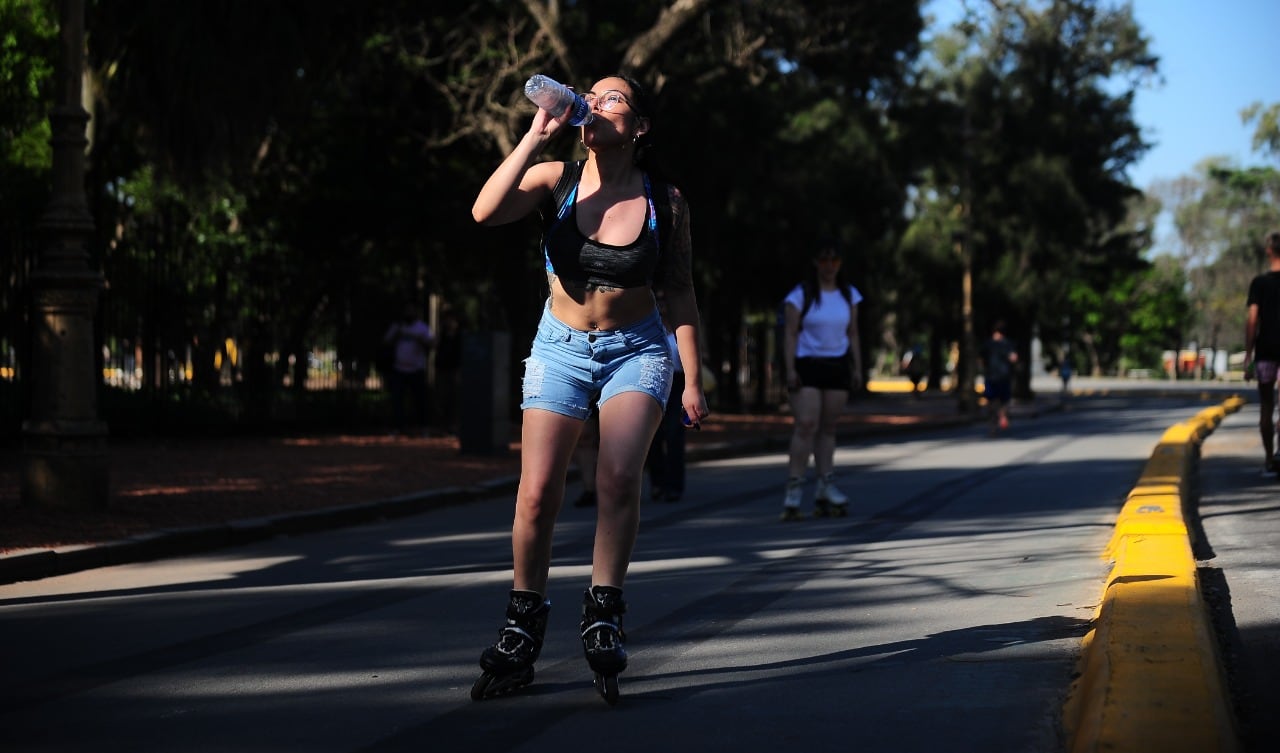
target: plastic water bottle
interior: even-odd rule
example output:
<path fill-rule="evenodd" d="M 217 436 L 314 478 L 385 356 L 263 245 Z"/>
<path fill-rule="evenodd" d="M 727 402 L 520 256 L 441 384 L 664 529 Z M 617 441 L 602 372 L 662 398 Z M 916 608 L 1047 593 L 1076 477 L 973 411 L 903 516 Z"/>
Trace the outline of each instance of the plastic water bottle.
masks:
<path fill-rule="evenodd" d="M 583 98 L 562 84 L 542 74 L 535 74 L 529 78 L 524 87 L 525 95 L 540 108 L 557 117 L 570 110 L 569 124 L 573 126 L 587 125 L 595 118 L 590 107 Z"/>

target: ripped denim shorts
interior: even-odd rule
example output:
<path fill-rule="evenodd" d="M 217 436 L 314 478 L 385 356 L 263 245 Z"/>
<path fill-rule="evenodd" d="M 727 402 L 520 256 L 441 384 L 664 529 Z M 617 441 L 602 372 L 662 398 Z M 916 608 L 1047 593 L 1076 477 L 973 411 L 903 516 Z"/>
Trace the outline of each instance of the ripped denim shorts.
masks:
<path fill-rule="evenodd" d="M 524 362 L 522 410 L 537 408 L 584 420 L 589 416 L 593 405 L 600 405 L 617 394 L 634 391 L 642 392 L 654 397 L 660 409 L 666 405 L 673 379 L 673 363 L 669 353 L 664 326 L 656 309 L 651 316 L 624 329 L 585 331 L 572 328 L 556 319 L 548 307 L 543 313 L 529 356 Z"/>

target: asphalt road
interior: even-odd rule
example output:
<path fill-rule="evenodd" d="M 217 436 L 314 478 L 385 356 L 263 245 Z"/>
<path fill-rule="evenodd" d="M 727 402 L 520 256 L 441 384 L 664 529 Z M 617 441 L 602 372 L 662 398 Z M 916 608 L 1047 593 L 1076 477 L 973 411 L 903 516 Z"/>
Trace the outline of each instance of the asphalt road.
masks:
<path fill-rule="evenodd" d="M 1061 707 L 1108 568 L 1100 556 L 1124 498 L 1165 428 L 1217 400 L 1190 393 L 1156 400 L 1098 396 L 1078 401 L 1071 409 L 1017 422 L 1007 436 L 988 438 L 978 426 L 841 446 L 842 486 L 854 500 L 850 518 L 779 523 L 784 458 L 773 454 L 691 466 L 687 496 L 677 504 L 648 504 L 627 588 L 630 667 L 622 677 L 622 700 L 611 709 L 594 693 L 577 637 L 578 610 L 589 573 L 592 511 L 565 507 L 557 534 L 550 627 L 534 685 L 514 697 L 475 703 L 468 696 L 480 650 L 497 636 L 508 587 L 511 501 L 506 495 L 408 518 L 169 560 L 100 569 L 0 587 L 0 749 L 16 751 L 403 751 L 730 750 L 743 753 L 791 748 L 814 751 L 1056 751 L 1062 748 Z M 1280 511 L 1258 471 L 1254 405 L 1227 421 L 1205 444 L 1202 489 L 1209 557 L 1223 572 L 1245 648 L 1276 635 L 1275 568 Z M 1252 702 L 1271 703 L 1249 684 Z"/>

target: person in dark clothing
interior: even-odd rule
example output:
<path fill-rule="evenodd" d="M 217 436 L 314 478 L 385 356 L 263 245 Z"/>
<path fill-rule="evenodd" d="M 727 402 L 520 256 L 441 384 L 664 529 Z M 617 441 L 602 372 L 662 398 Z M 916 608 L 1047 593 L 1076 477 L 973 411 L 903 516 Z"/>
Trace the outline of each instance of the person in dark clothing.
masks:
<path fill-rule="evenodd" d="M 458 429 L 457 422 L 457 407 L 460 385 L 459 379 L 462 356 L 462 333 L 459 318 L 454 310 L 448 309 L 443 312 L 433 355 L 434 376 L 436 385 L 436 420 L 439 427 L 448 434 L 456 434 Z"/>
<path fill-rule="evenodd" d="M 671 396 L 667 401 L 662 420 L 651 444 L 646 464 L 650 481 L 650 499 L 660 502 L 677 502 L 682 498 L 685 487 L 685 427 L 681 402 L 675 397 L 683 393 L 685 376 L 674 335 L 668 328 L 667 337 L 674 369 Z M 660 311 L 665 315 L 665 297 L 659 294 L 657 298 Z"/>
<path fill-rule="evenodd" d="M 1260 409 L 1259 427 L 1264 451 L 1264 474 L 1275 475 L 1279 467 L 1276 452 L 1275 420 L 1277 372 L 1280 368 L 1280 231 L 1272 231 L 1266 235 L 1265 244 L 1268 270 L 1254 277 L 1248 290 L 1245 341 L 1245 379 L 1256 378 Z"/>
<path fill-rule="evenodd" d="M 1012 393 L 1012 378 L 1018 358 L 1015 344 L 1006 337 L 1004 321 L 997 321 L 993 329 L 992 335 L 983 348 L 984 378 L 984 396 L 987 401 L 991 424 L 989 433 L 1005 430 L 1009 427 L 1008 408 Z"/>
<path fill-rule="evenodd" d="M 413 417 L 418 431 L 427 433 L 428 391 L 426 372 L 428 355 L 435 341 L 432 331 L 419 315 L 417 306 L 408 302 L 403 308 L 401 319 L 391 324 L 383 338 L 383 342 L 393 349 L 393 360 L 387 377 L 392 397 L 394 429 L 392 434 L 403 435 L 407 433 L 410 419 L 406 406 L 407 398 L 411 398 L 415 403 Z"/>

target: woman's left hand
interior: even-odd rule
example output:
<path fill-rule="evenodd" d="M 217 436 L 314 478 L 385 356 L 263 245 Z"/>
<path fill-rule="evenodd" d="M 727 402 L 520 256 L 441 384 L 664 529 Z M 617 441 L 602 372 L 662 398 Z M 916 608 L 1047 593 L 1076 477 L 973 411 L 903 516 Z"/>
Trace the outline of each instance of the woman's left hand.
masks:
<path fill-rule="evenodd" d="M 705 396 L 699 385 L 694 385 L 686 387 L 682 396 L 682 405 L 685 416 L 685 424 L 687 428 L 700 429 L 700 424 L 709 414 Z"/>

